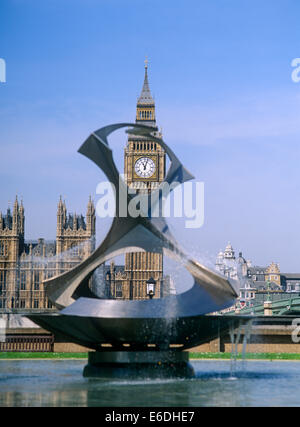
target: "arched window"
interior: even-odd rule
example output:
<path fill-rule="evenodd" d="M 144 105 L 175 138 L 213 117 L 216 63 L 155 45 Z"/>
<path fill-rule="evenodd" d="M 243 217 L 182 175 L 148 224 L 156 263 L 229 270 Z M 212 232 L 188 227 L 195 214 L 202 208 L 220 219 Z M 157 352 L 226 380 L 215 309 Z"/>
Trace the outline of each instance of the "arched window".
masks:
<path fill-rule="evenodd" d="M 116 282 L 116 297 L 118 298 L 122 298 L 123 294 L 122 289 L 122 282 Z"/>
<path fill-rule="evenodd" d="M 26 290 L 26 273 L 25 271 L 21 271 L 20 276 L 20 289 L 22 290 Z"/>
<path fill-rule="evenodd" d="M 34 271 L 33 278 L 34 286 L 34 290 L 39 290 L 39 271 Z"/>
<path fill-rule="evenodd" d="M 70 256 L 73 257 L 78 257 L 80 254 L 80 249 L 79 245 L 78 245 L 75 243 L 73 243 L 70 248 Z"/>
<path fill-rule="evenodd" d="M 0 256 L 6 256 L 7 254 L 7 246 L 6 242 L 0 242 Z"/>
<path fill-rule="evenodd" d="M 0 271 L 0 284 L 1 290 L 5 290 L 6 288 L 6 270 L 2 270 L 4 271 Z"/>

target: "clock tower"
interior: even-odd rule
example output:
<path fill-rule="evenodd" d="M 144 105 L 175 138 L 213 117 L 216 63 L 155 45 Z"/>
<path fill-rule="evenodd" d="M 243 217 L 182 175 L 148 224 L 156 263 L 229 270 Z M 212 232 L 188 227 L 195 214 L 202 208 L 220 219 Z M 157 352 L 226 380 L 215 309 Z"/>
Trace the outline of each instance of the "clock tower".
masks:
<path fill-rule="evenodd" d="M 150 191 L 158 187 L 160 183 L 164 180 L 165 175 L 166 163 L 165 159 L 166 157 L 165 152 L 161 146 L 147 137 L 129 135 L 124 155 L 125 165 L 124 171 L 127 184 L 130 188 L 134 188 L 138 191 Z M 137 101 L 136 114 L 136 123 L 153 127 L 156 127 L 155 107 L 155 103 L 150 91 L 148 80 L 148 68 L 147 61 L 145 61 L 145 76 L 142 91 Z M 157 132 L 155 136 L 161 137 L 161 133 Z"/>
<path fill-rule="evenodd" d="M 166 168 L 166 155 L 164 150 L 158 143 L 153 141 L 148 137 L 129 135 L 125 150 L 124 157 L 125 165 L 124 169 L 125 180 L 129 188 L 135 189 L 138 192 L 150 192 L 158 187 L 160 183 L 164 180 Z M 161 253 L 149 252 L 138 252 L 125 254 L 125 270 L 127 277 L 130 282 L 130 299 L 147 299 L 147 280 L 153 278 L 156 282 L 156 286 L 154 298 L 158 298 L 162 296 L 163 278 L 163 256 Z M 148 79 L 148 62 L 146 59 L 144 82 L 141 93 L 137 101 L 136 112 L 136 123 L 156 127 L 155 103 L 150 91 Z M 157 131 L 156 136 L 161 138 L 161 133 Z"/>

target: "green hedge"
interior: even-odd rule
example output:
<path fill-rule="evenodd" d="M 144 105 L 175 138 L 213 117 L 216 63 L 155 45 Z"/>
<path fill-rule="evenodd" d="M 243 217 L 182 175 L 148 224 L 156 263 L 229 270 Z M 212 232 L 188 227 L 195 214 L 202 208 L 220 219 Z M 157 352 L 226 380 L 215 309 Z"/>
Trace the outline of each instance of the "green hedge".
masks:
<path fill-rule="evenodd" d="M 44 352 L 0 352 L 0 360 L 3 359 L 70 359 L 68 358 L 77 359 L 87 359 L 89 353 L 66 353 Z M 300 353 L 246 353 L 245 360 L 300 360 Z M 198 360 L 205 359 L 231 359 L 232 356 L 231 353 L 210 353 L 190 352 L 190 359 Z M 238 354 L 236 359 L 242 359 L 242 355 Z"/>
<path fill-rule="evenodd" d="M 62 359 L 71 358 L 80 359 L 89 357 L 87 353 L 67 353 L 45 352 L 0 352 L 0 359 Z"/>

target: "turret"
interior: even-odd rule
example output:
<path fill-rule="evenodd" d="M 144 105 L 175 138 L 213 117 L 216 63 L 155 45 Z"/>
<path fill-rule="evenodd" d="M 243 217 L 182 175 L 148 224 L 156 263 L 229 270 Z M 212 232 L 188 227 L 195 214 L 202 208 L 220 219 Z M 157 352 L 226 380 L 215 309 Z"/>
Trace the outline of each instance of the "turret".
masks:
<path fill-rule="evenodd" d="M 90 195 L 87 207 L 86 218 L 86 226 L 88 234 L 90 234 L 91 238 L 94 234 L 95 236 L 95 224 L 96 220 L 94 203 L 93 202 Z"/>
<path fill-rule="evenodd" d="M 225 249 L 224 254 L 224 258 L 227 259 L 235 259 L 235 253 L 232 246 L 230 242 L 228 242 L 228 244 Z"/>
<path fill-rule="evenodd" d="M 21 198 L 21 202 L 19 208 L 20 227 L 20 234 L 24 235 L 23 236 L 24 238 L 25 229 L 24 224 L 25 226 L 25 215 L 23 203 L 23 201 Z"/>
<path fill-rule="evenodd" d="M 61 195 L 60 197 L 57 210 L 57 236 L 61 235 L 63 231 L 63 229 L 65 222 L 65 206 L 62 200 L 62 199 Z"/>
<path fill-rule="evenodd" d="M 148 79 L 148 61 L 146 57 L 145 64 L 145 72 L 144 81 L 141 93 L 137 101 L 136 119 L 136 123 L 143 124 L 148 124 L 155 127 L 156 118 L 155 120 L 155 103 L 150 90 Z"/>
<path fill-rule="evenodd" d="M 78 229 L 77 224 L 77 217 L 76 212 L 74 212 L 73 219 L 73 231 L 76 231 Z"/>
<path fill-rule="evenodd" d="M 15 234 L 16 232 L 16 235 L 19 231 L 19 208 L 17 196 L 16 197 L 14 204 L 13 211 L 13 215 L 12 228 Z"/>

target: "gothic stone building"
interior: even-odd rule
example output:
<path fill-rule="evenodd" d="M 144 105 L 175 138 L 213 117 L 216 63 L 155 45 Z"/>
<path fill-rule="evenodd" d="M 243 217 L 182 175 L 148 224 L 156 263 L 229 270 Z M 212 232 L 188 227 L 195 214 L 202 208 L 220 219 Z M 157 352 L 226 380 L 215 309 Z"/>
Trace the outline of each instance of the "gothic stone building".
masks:
<path fill-rule="evenodd" d="M 171 286 L 171 277 L 163 275 L 163 254 L 154 252 L 133 252 L 125 255 L 125 266 L 116 266 L 113 261 L 109 266 L 103 266 L 100 268 L 101 276 L 105 283 L 106 297 L 121 299 L 137 299 L 139 300 L 148 298 L 147 293 L 147 280 L 153 278 L 156 283 L 154 298 L 159 298 L 175 292 L 174 287 Z M 137 136 L 129 134 L 124 153 L 124 171 L 125 181 L 129 188 L 136 190 L 136 192 L 150 192 L 157 188 L 164 179 L 166 171 L 166 154 L 163 148 L 157 143 L 147 137 Z M 156 120 L 155 103 L 150 91 L 148 79 L 148 67 L 146 61 L 143 87 L 136 106 L 136 123 L 156 127 Z M 161 137 L 161 133 L 157 131 L 156 136 Z"/>
<path fill-rule="evenodd" d="M 60 199 L 58 204 L 56 242 L 46 242 L 42 239 L 32 242 L 24 240 L 24 206 L 15 201 L 12 214 L 9 208 L 6 215 L 0 217 L 0 308 L 32 308 L 39 309 L 52 308 L 46 296 L 43 281 L 53 276 L 58 275 L 71 268 L 84 259 L 94 250 L 95 224 L 95 211 L 93 203 L 89 201 L 85 219 L 82 215 L 68 214 L 65 203 Z M 122 299 L 147 299 L 147 283 L 148 279 L 154 279 L 156 283 L 154 298 L 159 298 L 175 292 L 175 288 L 169 276 L 163 276 L 163 254 L 154 251 L 129 253 L 125 255 L 124 265 L 117 266 L 113 260 L 109 265 L 103 265 L 98 268 L 91 279 L 90 285 L 93 292 L 100 297 Z M 130 188 L 140 192 L 150 192 L 158 187 L 164 179 L 166 171 L 166 154 L 163 148 L 156 142 L 147 137 L 129 135 L 124 152 L 124 169 L 125 181 Z M 136 108 L 136 123 L 151 126 L 156 126 L 155 103 L 150 91 L 148 80 L 148 67 L 146 62 L 143 87 Z M 161 138 L 161 133 L 157 131 L 156 136 Z"/>
<path fill-rule="evenodd" d="M 50 242 L 40 239 L 36 241 L 25 241 L 25 217 L 23 203 L 19 203 L 16 197 L 12 213 L 9 207 L 5 215 L 0 214 L 0 309 L 12 308 L 31 309 L 44 309 L 51 308 L 51 304 L 47 299 L 45 292 L 43 281 L 61 273 L 73 267 L 91 254 L 94 249 L 95 227 L 95 210 L 93 202 L 89 199 L 85 219 L 82 215 L 68 214 L 65 203 L 60 199 L 58 204 L 57 215 L 57 230 L 56 241 Z"/>

